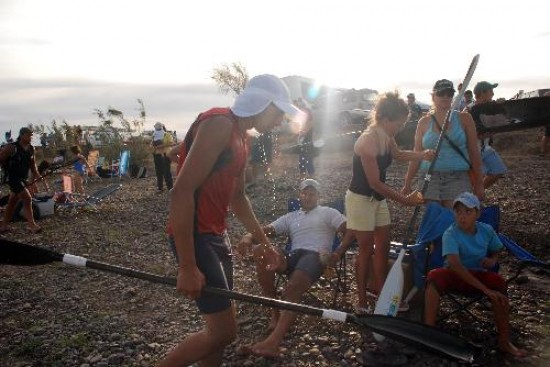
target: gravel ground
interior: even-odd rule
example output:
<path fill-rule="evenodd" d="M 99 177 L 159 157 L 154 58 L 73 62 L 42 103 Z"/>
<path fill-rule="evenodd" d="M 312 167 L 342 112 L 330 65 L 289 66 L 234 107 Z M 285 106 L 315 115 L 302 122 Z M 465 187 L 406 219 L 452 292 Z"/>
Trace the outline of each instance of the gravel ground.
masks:
<path fill-rule="evenodd" d="M 0 266 L 0 366 L 153 366 L 188 333 L 201 328 L 201 320 L 193 303 L 178 295 L 169 287 L 87 269 L 79 269 L 59 264 L 28 267 Z M 139 180 L 122 179 L 122 187 L 96 210 L 62 211 L 41 221 L 44 231 L 37 235 L 27 234 L 23 223 L 13 223 L 13 230 L 3 238 L 49 247 L 57 251 L 74 254 L 167 276 L 175 276 L 175 263 L 165 243 L 164 226 L 167 210 L 168 193 L 157 194 L 153 177 Z M 368 333 L 353 326 L 302 315 L 283 344 L 284 357 L 276 361 L 237 355 L 236 346 L 262 338 L 268 319 L 268 309 L 240 302 L 238 306 L 239 334 L 236 343 L 225 350 L 224 361 L 225 366 L 344 366 L 377 365 L 454 366 L 454 362 L 393 343 L 382 349 L 392 357 L 384 362 L 381 358 L 372 359 L 377 349 Z M 537 131 L 504 135 L 496 137 L 496 145 L 512 172 L 488 193 L 488 203 L 499 203 L 502 209 L 501 230 L 541 259 L 549 259 L 550 237 L 548 199 L 550 195 L 549 157 L 541 158 L 536 155 Z M 547 275 L 526 271 L 521 284 L 513 283 L 510 287 L 513 340 L 529 351 L 530 356 L 521 361 L 507 359 L 496 352 L 494 330 L 473 323 L 467 318 L 455 318 L 441 327 L 483 346 L 479 365 L 545 366 L 550 364 L 549 343 L 550 288 Z M 286 199 L 296 194 L 294 188 L 298 180 L 295 165 L 297 156 L 282 154 L 276 156 L 269 178 L 249 190 L 249 195 L 260 221 L 267 222 L 286 212 Z M 318 176 L 324 187 L 322 201 L 327 202 L 342 197 L 349 182 L 351 169 L 350 146 L 346 139 L 339 149 L 326 149 L 316 160 Z M 251 262 L 237 260 L 235 266 L 236 290 L 259 294 Z M 394 226 L 392 238 L 402 242 L 404 229 L 411 215 L 412 210 L 391 204 Z M 389 174 L 388 184 L 400 188 L 406 165 L 394 164 Z M 353 290 L 339 299 L 336 307 L 350 312 L 355 297 Z M 502 259 L 502 274 L 509 277 L 517 262 L 508 255 Z M 331 293 L 324 284 L 313 292 L 322 301 L 330 302 Z M 232 239 L 235 244 L 244 229 L 230 217 Z M 319 306 L 319 300 L 307 295 L 303 302 Z M 348 261 L 348 273 L 353 283 L 353 261 Z M 490 320 L 490 313 L 475 309 L 475 313 Z M 89 191 L 108 182 L 104 180 L 89 187 Z M 411 311 L 409 317 L 418 319 L 418 311 Z"/>

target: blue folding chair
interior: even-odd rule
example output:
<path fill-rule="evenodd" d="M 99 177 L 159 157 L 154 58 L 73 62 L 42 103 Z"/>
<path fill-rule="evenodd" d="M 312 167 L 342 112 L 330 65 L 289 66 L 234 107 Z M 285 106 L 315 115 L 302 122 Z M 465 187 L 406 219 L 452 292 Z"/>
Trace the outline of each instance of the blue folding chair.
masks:
<path fill-rule="evenodd" d="M 426 274 L 431 270 L 443 266 L 442 245 L 441 241 L 443 233 L 454 221 L 454 215 L 451 209 L 445 208 L 436 203 L 429 203 L 419 228 L 415 245 L 409 247 L 414 260 L 413 276 L 415 287 L 421 289 L 424 287 Z M 537 259 L 531 254 L 505 235 L 498 233 L 500 220 L 500 210 L 498 206 L 489 206 L 482 209 L 478 221 L 491 225 L 497 234 L 506 249 L 520 261 L 520 265 L 515 275 L 507 279 L 507 284 L 518 277 L 520 273 L 525 267 L 532 266 L 542 267 L 548 270 L 548 264 Z M 466 303 L 459 302 L 457 298 L 450 294 L 450 299 L 458 308 L 440 317 L 440 321 L 454 314 L 463 311 L 467 312 L 470 316 L 479 321 L 472 313 L 468 311 L 468 307 L 482 299 L 483 295 L 475 295 Z M 499 263 L 491 271 L 499 272 Z"/>
<path fill-rule="evenodd" d="M 331 282 L 331 279 L 325 279 L 333 288 L 332 302 L 331 304 L 333 308 L 339 296 L 341 294 L 345 297 L 349 289 L 347 279 L 346 267 L 347 263 L 345 253 L 335 268 L 335 282 Z M 288 212 L 299 210 L 301 208 L 299 199 L 295 198 L 288 199 L 287 206 Z M 344 201 L 340 199 L 324 205 L 335 209 L 342 213 L 344 212 Z M 341 238 L 336 233 L 331 250 L 335 251 L 341 242 Z M 285 247 L 285 251 L 290 251 L 292 244 L 290 238 L 289 238 Z M 280 283 L 280 276 L 276 282 Z M 313 296 L 319 301 L 320 301 L 317 297 Z"/>

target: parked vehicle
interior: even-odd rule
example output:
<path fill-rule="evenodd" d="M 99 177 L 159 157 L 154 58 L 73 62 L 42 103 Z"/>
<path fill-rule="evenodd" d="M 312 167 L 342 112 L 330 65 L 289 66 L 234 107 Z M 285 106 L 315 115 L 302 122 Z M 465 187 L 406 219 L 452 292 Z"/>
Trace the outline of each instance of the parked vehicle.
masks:
<path fill-rule="evenodd" d="M 320 128 L 324 134 L 337 133 L 348 130 L 354 127 L 361 129 L 368 124 L 368 121 L 371 117 L 371 113 L 376 103 L 378 95 L 376 90 L 366 89 L 326 89 L 324 94 L 317 97 L 314 102 L 312 112 L 315 126 Z"/>

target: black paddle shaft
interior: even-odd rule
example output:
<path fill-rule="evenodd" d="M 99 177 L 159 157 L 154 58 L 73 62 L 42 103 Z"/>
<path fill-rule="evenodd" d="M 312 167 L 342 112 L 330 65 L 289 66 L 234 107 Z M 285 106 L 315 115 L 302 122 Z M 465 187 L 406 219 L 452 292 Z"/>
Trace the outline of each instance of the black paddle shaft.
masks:
<path fill-rule="evenodd" d="M 342 322 L 352 323 L 405 343 L 414 345 L 433 352 L 449 356 L 464 361 L 472 361 L 474 352 L 472 346 L 462 339 L 451 335 L 432 327 L 407 320 L 380 315 L 370 315 L 358 316 L 340 311 L 323 309 L 229 290 L 210 287 L 204 287 L 203 292 L 232 299 L 321 317 Z M 21 265 L 38 265 L 61 261 L 70 265 L 90 268 L 120 275 L 172 286 L 176 286 L 176 279 L 157 275 L 89 259 L 69 254 L 63 254 L 47 249 L 16 242 L 0 239 L 0 264 Z"/>

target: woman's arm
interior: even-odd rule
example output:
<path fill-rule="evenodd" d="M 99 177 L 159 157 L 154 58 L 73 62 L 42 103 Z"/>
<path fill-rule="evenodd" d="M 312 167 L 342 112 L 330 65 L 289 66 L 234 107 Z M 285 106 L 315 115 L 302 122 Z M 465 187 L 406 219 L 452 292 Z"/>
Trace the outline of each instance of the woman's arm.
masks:
<path fill-rule="evenodd" d="M 427 130 L 430 117 L 424 116 L 419 120 L 415 134 L 414 147 L 414 152 L 421 152 L 423 149 L 422 139 Z M 411 188 L 413 179 L 416 175 L 420 165 L 420 161 L 411 161 L 406 172 L 404 186 L 401 191 L 404 195 L 413 192 Z"/>
<path fill-rule="evenodd" d="M 379 168 L 376 157 L 379 153 L 378 151 L 380 143 L 376 138 L 376 134 L 362 134 L 357 141 L 355 147 L 355 153 L 360 156 L 362 164 L 369 186 L 378 193 L 386 197 L 406 205 L 412 206 L 422 204 L 423 201 L 419 199 L 415 199 L 417 195 L 408 196 L 404 196 L 391 188 L 380 180 L 379 175 Z"/>
<path fill-rule="evenodd" d="M 474 175 L 475 181 L 473 184 L 474 193 L 481 201 L 484 197 L 484 191 L 481 157 L 476 128 L 473 119 L 469 113 L 460 113 L 460 118 L 467 140 L 467 148 L 469 157 Z"/>
<path fill-rule="evenodd" d="M 431 161 L 435 157 L 435 153 L 433 150 L 429 149 L 418 151 L 405 150 L 401 150 L 398 146 L 394 138 L 390 139 L 390 147 L 392 154 L 393 158 L 399 161 L 417 161 L 426 160 Z"/>

